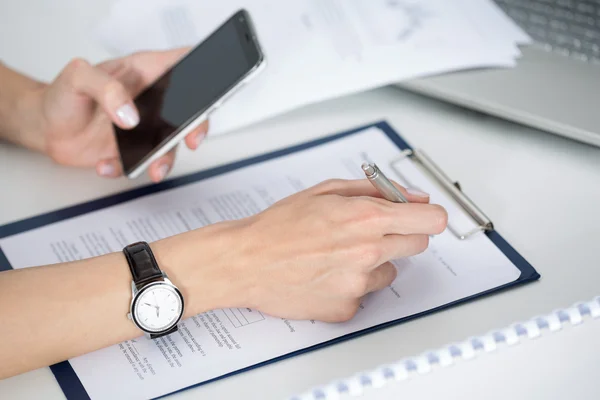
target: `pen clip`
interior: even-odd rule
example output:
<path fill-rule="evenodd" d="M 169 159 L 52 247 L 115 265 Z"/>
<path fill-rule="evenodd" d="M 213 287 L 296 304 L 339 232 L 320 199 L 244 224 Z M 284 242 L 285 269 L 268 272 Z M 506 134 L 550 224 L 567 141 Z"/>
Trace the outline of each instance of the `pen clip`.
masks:
<path fill-rule="evenodd" d="M 407 158 L 409 158 L 419 164 L 454 200 L 476 223 L 478 226 L 471 230 L 465 232 L 461 232 L 449 223 L 448 230 L 460 240 L 464 240 L 477 233 L 495 230 L 492 221 L 463 192 L 458 182 L 453 182 L 425 153 L 421 150 L 415 150 L 407 149 L 402 151 L 400 156 L 391 162 L 391 167 L 407 184 L 412 185 L 403 173 L 396 166 L 397 163 Z"/>

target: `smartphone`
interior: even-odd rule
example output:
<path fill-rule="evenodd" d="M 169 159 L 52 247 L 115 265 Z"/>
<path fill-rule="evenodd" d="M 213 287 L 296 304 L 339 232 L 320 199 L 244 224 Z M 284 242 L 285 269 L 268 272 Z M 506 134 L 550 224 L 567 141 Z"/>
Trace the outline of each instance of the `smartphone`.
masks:
<path fill-rule="evenodd" d="M 139 124 L 132 129 L 122 129 L 113 124 L 117 144 L 124 173 L 130 179 L 136 178 L 153 162 L 175 147 L 185 136 L 196 128 L 231 95 L 259 73 L 265 66 L 266 62 L 248 12 L 242 9 L 233 15 L 134 99 L 140 118 Z"/>

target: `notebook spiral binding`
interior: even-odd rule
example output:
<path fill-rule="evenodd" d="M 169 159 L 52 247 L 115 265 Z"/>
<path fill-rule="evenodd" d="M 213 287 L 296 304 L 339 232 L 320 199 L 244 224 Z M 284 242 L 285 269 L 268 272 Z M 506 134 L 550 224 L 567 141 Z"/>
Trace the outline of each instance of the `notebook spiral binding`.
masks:
<path fill-rule="evenodd" d="M 568 308 L 557 310 L 547 315 L 533 318 L 528 321 L 514 324 L 504 329 L 492 331 L 482 336 L 472 337 L 462 342 L 450 345 L 434 351 L 427 351 L 419 356 L 404 359 L 392 364 L 382 366 L 374 370 L 363 372 L 346 379 L 332 382 L 327 385 L 313 389 L 301 395 L 293 397 L 289 400 L 332 400 L 339 399 L 343 395 L 347 397 L 359 396 L 368 388 L 380 388 L 392 381 L 405 381 L 415 374 L 420 375 L 428 373 L 435 367 L 448 367 L 458 360 L 465 360 L 472 359 L 481 354 L 493 352 L 502 344 L 510 346 L 520 343 L 522 338 L 535 339 L 541 336 L 546 332 L 554 332 L 562 329 L 564 324 L 577 325 L 582 324 L 586 318 L 600 319 L 600 295 L 593 300 L 586 302 L 579 302 Z"/>

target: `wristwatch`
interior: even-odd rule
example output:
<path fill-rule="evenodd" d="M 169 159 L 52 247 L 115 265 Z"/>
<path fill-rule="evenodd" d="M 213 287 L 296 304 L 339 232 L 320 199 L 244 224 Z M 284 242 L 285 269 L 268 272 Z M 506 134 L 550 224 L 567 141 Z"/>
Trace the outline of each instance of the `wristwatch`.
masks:
<path fill-rule="evenodd" d="M 184 300 L 180 291 L 169 279 L 166 273 L 160 269 L 149 245 L 145 242 L 138 242 L 126 246 L 123 250 L 131 271 L 132 277 L 131 287 L 132 291 L 132 299 L 129 312 L 127 316 L 136 326 L 144 332 L 146 337 L 154 339 L 177 331 L 177 325 L 183 316 L 184 306 Z"/>

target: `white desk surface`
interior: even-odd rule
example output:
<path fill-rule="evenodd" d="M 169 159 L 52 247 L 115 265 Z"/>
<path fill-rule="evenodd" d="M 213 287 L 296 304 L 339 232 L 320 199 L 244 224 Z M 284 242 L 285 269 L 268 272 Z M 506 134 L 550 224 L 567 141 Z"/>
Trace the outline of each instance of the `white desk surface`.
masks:
<path fill-rule="evenodd" d="M 179 393 L 172 399 L 281 399 L 314 386 L 455 341 L 565 306 L 600 294 L 600 211 L 600 149 L 491 118 L 390 88 L 385 88 L 309 107 L 224 136 L 209 138 L 197 152 L 180 151 L 173 175 L 180 175 L 295 144 L 384 118 L 415 147 L 424 149 L 452 178 L 460 181 L 464 191 L 493 219 L 498 231 L 543 275 L 540 281 L 388 329 Z M 0 3 L 0 56 L 4 62 L 40 79 L 50 80 L 72 57 L 80 56 L 96 62 L 110 56 L 85 33 L 108 11 L 109 1 L 30 0 Z M 54 165 L 43 157 L 0 142 L 0 225 L 148 183 L 145 178 L 134 182 L 97 178 L 92 171 L 70 169 Z M 0 398 L 57 400 L 65 397 L 47 367 L 0 382 Z M 600 353 L 600 348 L 589 346 L 590 351 Z"/>

